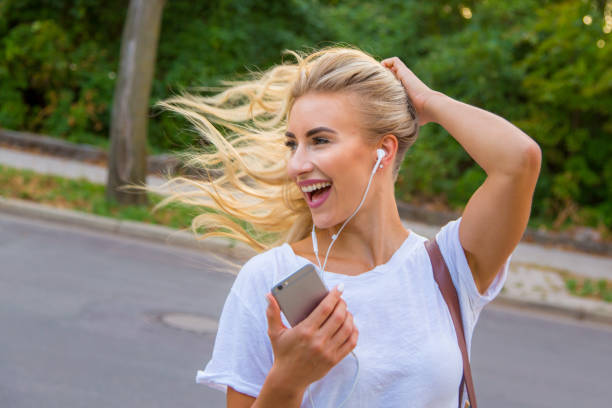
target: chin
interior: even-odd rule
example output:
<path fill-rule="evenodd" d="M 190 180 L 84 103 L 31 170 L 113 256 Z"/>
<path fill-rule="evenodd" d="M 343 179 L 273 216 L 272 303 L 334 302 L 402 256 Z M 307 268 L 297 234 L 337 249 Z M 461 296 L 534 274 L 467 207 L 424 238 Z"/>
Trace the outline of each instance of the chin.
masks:
<path fill-rule="evenodd" d="M 331 227 L 337 223 L 332 220 L 328 217 L 322 215 L 318 216 L 313 214 L 312 216 L 314 225 L 318 229 L 326 229 Z"/>
<path fill-rule="evenodd" d="M 327 229 L 336 226 L 340 226 L 347 219 L 350 214 L 343 218 L 338 219 L 337 215 L 336 217 L 326 214 L 319 214 L 319 215 L 311 213 L 314 225 L 318 229 Z"/>

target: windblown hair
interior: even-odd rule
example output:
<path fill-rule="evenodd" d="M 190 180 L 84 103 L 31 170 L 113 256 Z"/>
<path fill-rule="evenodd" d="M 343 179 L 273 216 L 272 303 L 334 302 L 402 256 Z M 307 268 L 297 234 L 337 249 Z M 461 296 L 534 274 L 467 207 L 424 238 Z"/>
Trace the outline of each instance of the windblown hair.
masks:
<path fill-rule="evenodd" d="M 299 241 L 308 235 L 312 227 L 312 218 L 301 191 L 288 176 L 286 168 L 290 150 L 284 145 L 288 114 L 297 98 L 311 92 L 344 92 L 355 97 L 356 107 L 361 115 L 364 136 L 368 142 L 375 143 L 386 134 L 396 135 L 398 142 L 398 150 L 393 169 L 395 181 L 406 151 L 416 139 L 418 130 L 416 112 L 401 82 L 377 60 L 361 50 L 344 47 L 328 47 L 312 53 L 285 51 L 296 59 L 292 64 L 284 62 L 265 71 L 252 73 L 249 80 L 223 81 L 214 96 L 201 96 L 185 94 L 162 101 L 159 105 L 186 118 L 207 142 L 210 148 L 184 154 L 186 165 L 201 169 L 209 175 L 207 181 L 185 177 L 173 177 L 159 188 L 173 193 L 157 204 L 154 210 L 172 202 L 195 205 L 208 209 L 192 220 L 192 229 L 195 233 L 202 228 L 206 231 L 199 239 L 211 236 L 230 237 L 247 243 L 257 251 L 263 251 L 282 243 Z"/>

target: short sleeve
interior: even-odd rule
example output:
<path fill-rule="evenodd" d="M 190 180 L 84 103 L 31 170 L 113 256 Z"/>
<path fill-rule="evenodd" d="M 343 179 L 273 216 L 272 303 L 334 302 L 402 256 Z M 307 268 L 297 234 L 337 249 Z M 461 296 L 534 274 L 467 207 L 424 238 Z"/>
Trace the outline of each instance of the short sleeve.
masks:
<path fill-rule="evenodd" d="M 258 273 L 262 271 L 257 266 L 260 262 L 251 260 L 244 265 L 234 283 L 225 302 L 221 315 L 213 349 L 212 357 L 203 371 L 198 370 L 195 383 L 204 384 L 226 393 L 228 385 L 242 393 L 257 397 L 264 383 L 273 362 L 273 353 L 267 333 L 267 321 L 265 315 L 265 282 L 258 278 Z"/>
<path fill-rule="evenodd" d="M 454 284 L 457 290 L 462 312 L 464 322 L 467 331 L 470 335 L 481 311 L 485 305 L 492 301 L 500 292 L 506 280 L 511 257 L 510 255 L 503 265 L 495 278 L 487 290 L 484 294 L 480 294 L 478 290 L 462 246 L 459 237 L 459 228 L 462 217 L 450 222 L 441 229 L 436 236 L 436 240 L 439 246 L 452 278 Z"/>

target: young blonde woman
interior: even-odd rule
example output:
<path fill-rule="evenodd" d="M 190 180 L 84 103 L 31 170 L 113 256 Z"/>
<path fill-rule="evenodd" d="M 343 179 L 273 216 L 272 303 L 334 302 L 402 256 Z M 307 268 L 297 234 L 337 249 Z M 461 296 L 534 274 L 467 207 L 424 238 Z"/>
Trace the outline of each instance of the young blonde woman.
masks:
<path fill-rule="evenodd" d="M 502 118 L 428 88 L 396 56 L 380 62 L 358 49 L 331 47 L 307 55 L 292 53 L 297 62 L 284 63 L 245 81 L 228 82 L 223 91 L 212 97 L 183 96 L 164 102 L 165 107 L 186 116 L 216 148 L 194 156 L 191 162 L 209 169 L 223 169 L 222 175 L 206 182 L 175 178 L 172 183 L 193 185 L 197 190 L 179 192 L 169 199 L 216 208 L 218 213 L 206 213 L 194 219 L 193 228 L 208 227 L 208 235 L 230 236 L 245 241 L 261 252 L 242 266 L 224 305 L 211 359 L 195 380 L 226 392 L 228 408 L 253 407 L 457 407 L 462 371 L 462 359 L 450 314 L 434 280 L 423 237 L 404 227 L 397 211 L 393 188 L 404 154 L 416 139 L 418 128 L 432 121 L 444 127 L 485 171 L 488 177 L 467 203 L 461 217 L 443 227 L 435 236 L 458 293 L 468 348 L 480 310 L 500 292 L 506 278 L 510 256 L 525 230 L 542 157 L 538 146 L 531 138 Z M 305 320 L 291 328 L 269 291 L 275 283 L 309 263 L 314 264 L 331 292 Z M 253 228 L 247 233 L 235 219 L 246 219 Z"/>

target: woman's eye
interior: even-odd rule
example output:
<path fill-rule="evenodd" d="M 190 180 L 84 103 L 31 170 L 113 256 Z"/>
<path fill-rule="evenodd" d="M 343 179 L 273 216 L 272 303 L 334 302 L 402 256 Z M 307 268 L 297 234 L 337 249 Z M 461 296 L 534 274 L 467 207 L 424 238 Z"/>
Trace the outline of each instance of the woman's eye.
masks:
<path fill-rule="evenodd" d="M 312 139 L 312 143 L 316 145 L 320 144 L 324 144 L 329 142 L 329 140 L 323 137 L 315 137 L 313 138 Z M 292 140 L 287 140 L 286 142 L 285 140 L 285 145 L 291 150 L 295 150 L 297 146 L 296 142 Z"/>

